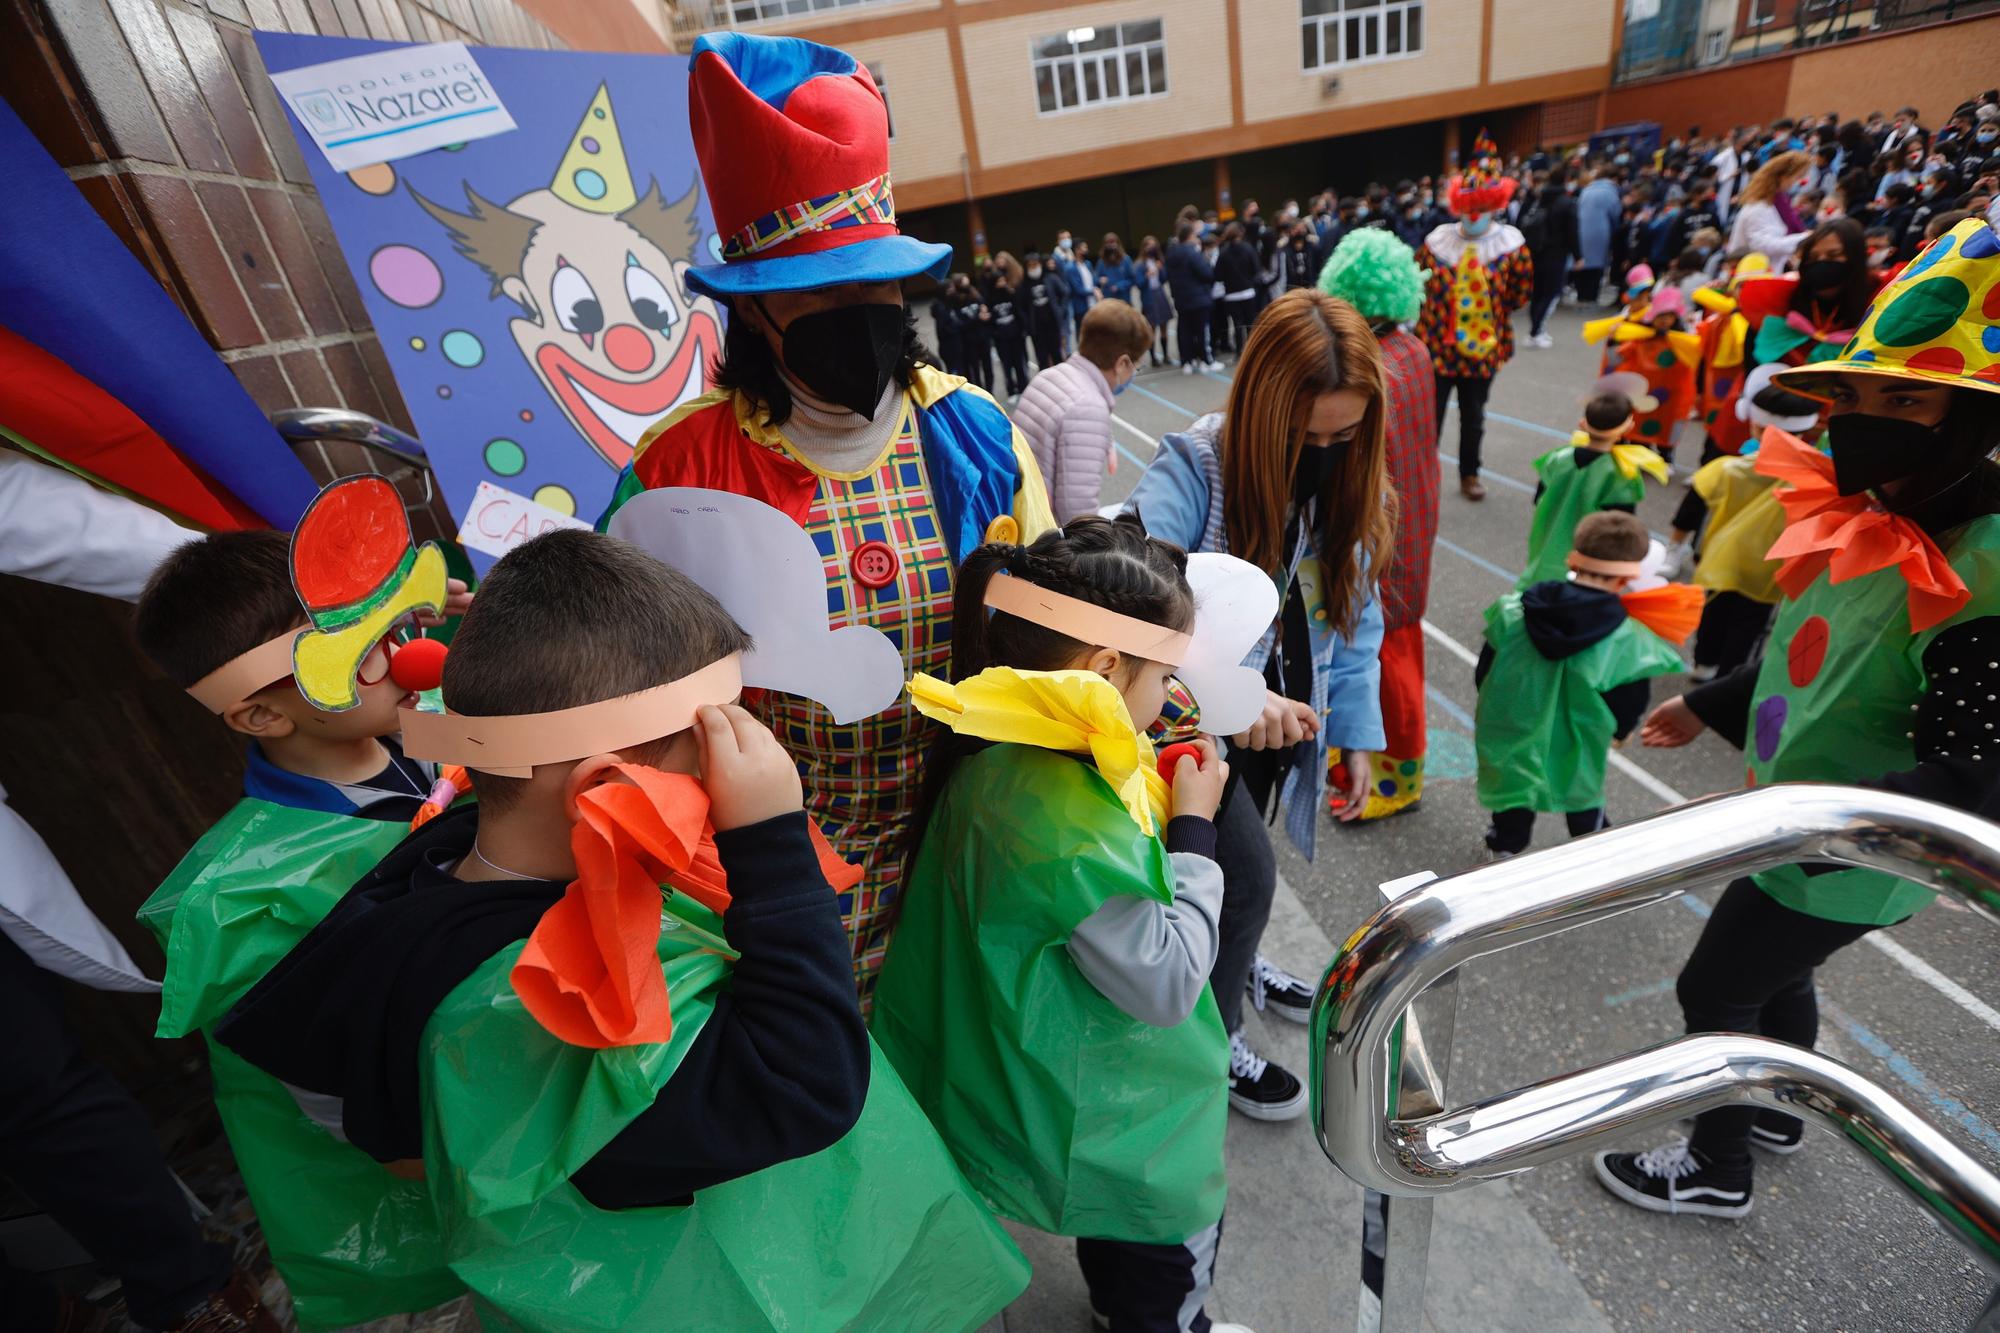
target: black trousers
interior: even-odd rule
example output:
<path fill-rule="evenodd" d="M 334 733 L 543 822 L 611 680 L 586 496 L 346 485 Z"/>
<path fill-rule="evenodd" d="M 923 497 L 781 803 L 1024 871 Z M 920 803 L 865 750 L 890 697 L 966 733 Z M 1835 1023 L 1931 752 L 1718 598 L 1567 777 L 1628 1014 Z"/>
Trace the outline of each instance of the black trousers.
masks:
<path fill-rule="evenodd" d="M 1675 984 L 1688 1031 L 1754 1033 L 1810 1049 L 1816 1039 L 1819 1019 L 1812 972 L 1834 952 L 1879 927 L 1814 918 L 1781 905 L 1746 878 L 1733 881 L 1723 893 Z M 1750 1172 L 1750 1132 L 1756 1122 L 1789 1128 L 1794 1118 L 1754 1106 L 1728 1106 L 1698 1115 L 1689 1144 L 1725 1174 Z"/>
<path fill-rule="evenodd" d="M 109 1074 L 85 1056 L 62 1014 L 58 978 L 39 968 L 7 936 L 0 939 L 0 1147 L 0 1172 L 10 1177 L 121 1282 L 132 1320 L 151 1328 L 172 1324 L 226 1283 L 232 1258 L 224 1247 L 203 1240 L 186 1199 L 164 1162 L 146 1114 Z M 32 1278 L 8 1272 L 0 1263 L 0 1326 L 31 1329 L 51 1323 L 24 1316 L 17 1325 L 14 1312 L 53 1307 L 53 1294 Z"/>
<path fill-rule="evenodd" d="M 1150 1244 L 1081 1238 L 1076 1241 L 1077 1256 L 1093 1309 L 1104 1317 L 1111 1333 L 1207 1333 L 1212 1323 L 1202 1307 L 1212 1283 L 1221 1229 L 1221 1221 L 1181 1244 Z"/>
<path fill-rule="evenodd" d="M 1223 876 L 1223 898 L 1218 924 L 1218 947 L 1210 982 L 1226 1032 L 1233 1033 L 1241 1026 L 1243 1004 L 1251 968 L 1272 910 L 1276 881 L 1275 855 L 1269 828 L 1260 813 L 1261 793 L 1247 790 L 1240 776 L 1230 786 L 1216 820 L 1216 859 Z M 1238 760 L 1232 748 L 1232 767 Z"/>
<path fill-rule="evenodd" d="M 960 354 L 966 366 L 964 374 L 976 387 L 990 391 L 993 383 L 992 342 L 990 338 L 967 339 Z"/>
<path fill-rule="evenodd" d="M 1260 312 L 1261 303 L 1254 297 L 1246 300 L 1225 301 L 1220 308 L 1227 312 L 1230 350 L 1240 353 L 1247 339 L 1250 330 Z"/>
<path fill-rule="evenodd" d="M 1442 438 L 1445 406 L 1450 395 L 1455 389 L 1458 395 L 1460 430 L 1458 471 L 1461 478 L 1476 477 L 1480 469 L 1486 405 L 1492 382 L 1491 377 L 1455 376 L 1439 374 L 1436 378 L 1436 398 L 1440 442 Z"/>
<path fill-rule="evenodd" d="M 1530 307 L 1531 324 L 1530 337 L 1542 334 L 1548 316 L 1555 306 L 1563 289 L 1568 267 L 1568 254 L 1532 255 L 1534 276 Z"/>
<path fill-rule="evenodd" d="M 1572 271 L 1571 279 L 1575 287 L 1579 304 L 1592 304 L 1598 301 L 1605 270 L 1601 267 L 1596 268 L 1578 268 Z"/>
<path fill-rule="evenodd" d="M 1177 343 L 1181 364 L 1198 364 L 1209 360 L 1207 334 L 1212 310 L 1207 308 L 1190 310 L 1183 308 L 1176 314 Z"/>
<path fill-rule="evenodd" d="M 1715 667 L 1719 674 L 1725 674 L 1750 660 L 1769 627 L 1775 607 L 1733 592 L 1722 591 L 1711 594 L 1704 606 L 1693 647 L 1694 662 L 1699 666 Z"/>
<path fill-rule="evenodd" d="M 1060 361 L 1061 329 L 1053 325 L 1045 329 L 1038 325 L 1032 331 L 1037 370 L 1047 369 Z M 1020 392 L 1017 388 L 1011 392 Z"/>
<path fill-rule="evenodd" d="M 996 339 L 995 343 L 1004 373 L 1006 390 L 1009 394 L 1018 395 L 1025 387 L 1028 377 L 1025 338 Z"/>
<path fill-rule="evenodd" d="M 1521 808 L 1492 812 L 1490 828 L 1485 837 L 1486 845 L 1494 852 L 1519 853 L 1530 845 L 1537 814 L 1531 809 Z M 1609 826 L 1601 808 L 1569 812 L 1564 816 L 1570 836 L 1580 836 Z"/>

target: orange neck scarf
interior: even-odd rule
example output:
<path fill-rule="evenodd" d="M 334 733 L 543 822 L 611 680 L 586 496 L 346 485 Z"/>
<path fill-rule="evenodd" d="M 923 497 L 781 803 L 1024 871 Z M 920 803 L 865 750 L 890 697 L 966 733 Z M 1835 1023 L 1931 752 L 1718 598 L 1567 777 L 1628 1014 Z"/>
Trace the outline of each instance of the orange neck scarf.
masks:
<path fill-rule="evenodd" d="M 608 781 L 579 794 L 571 849 L 579 872 L 562 898 L 542 916 L 510 974 L 511 985 L 527 1009 L 545 1029 L 570 1045 L 596 1049 L 667 1041 L 672 1030 L 667 983 L 657 955 L 665 884 L 720 915 L 732 900 L 708 819 L 709 799 L 696 777 L 623 763 L 610 771 L 623 781 Z M 862 869 L 841 859 L 809 818 L 808 825 L 821 870 L 834 893 L 851 887 L 861 879 Z M 710 948 L 733 958 L 724 941 L 710 938 Z"/>
<path fill-rule="evenodd" d="M 1787 525 L 1766 556 L 1782 562 L 1775 579 L 1787 596 L 1797 599 L 1824 569 L 1836 585 L 1895 565 L 1908 586 L 1907 601 L 1912 629 L 1920 632 L 1944 621 L 1968 603 L 1971 594 L 1936 543 L 1911 519 L 1888 512 L 1869 495 L 1843 496 L 1837 492 L 1831 460 L 1796 437 L 1769 426 L 1756 457 L 1755 471 L 1784 483 L 1774 493 L 1787 514 Z"/>

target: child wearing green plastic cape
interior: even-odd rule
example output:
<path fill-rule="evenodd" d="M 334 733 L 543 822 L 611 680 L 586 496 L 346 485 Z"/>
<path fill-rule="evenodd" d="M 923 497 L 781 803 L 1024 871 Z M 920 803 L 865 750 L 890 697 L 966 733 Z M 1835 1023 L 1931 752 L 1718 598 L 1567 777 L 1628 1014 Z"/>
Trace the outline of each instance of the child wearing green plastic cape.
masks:
<path fill-rule="evenodd" d="M 1529 846 L 1537 811 L 1564 814 L 1572 836 L 1604 828 L 1603 786 L 1609 748 L 1636 727 L 1650 699 L 1649 678 L 1682 669 L 1674 646 L 1635 617 L 1621 596 L 1638 576 L 1650 543 L 1644 525 L 1631 513 L 1605 512 L 1587 515 L 1576 526 L 1567 579 L 1544 581 L 1503 597 L 1485 611 L 1485 641 L 1474 677 L 1478 692 L 1475 733 L 1480 803 L 1492 814 L 1484 842 L 1495 858 L 1514 855 Z M 1681 594 L 1692 594 L 1693 615 L 1698 618 L 1700 594 L 1682 586 Z"/>
<path fill-rule="evenodd" d="M 2000 235 L 1976 217 L 1931 242 L 1875 300 L 1855 335 L 1833 359 L 1778 370 L 1773 383 L 1827 404 L 1827 454 L 1768 431 L 1757 457 L 1790 521 L 1770 553 L 1783 595 L 1762 657 L 1659 706 L 1640 731 L 1647 746 L 1684 746 L 1709 728 L 1744 751 L 1751 785 L 1797 781 L 1851 783 L 1989 814 L 2000 772 L 2000 651 L 2000 397 L 2000 340 L 1993 335 L 2000 304 Z M 1818 1031 L 1814 971 L 1838 950 L 1925 908 L 1935 891 L 1877 870 L 1822 864 L 1782 866 L 1731 882 L 1721 894 L 1675 984 L 1688 1032 L 1750 1032 L 1810 1048 Z M 1800 1119 L 1746 1103 L 1697 1115 L 1690 1135 L 1638 1152 L 1599 1153 L 1594 1164 L 1599 1183 L 1627 1204 L 1657 1212 L 1741 1218 L 1756 1200 L 1752 1149 L 1783 1155 L 1811 1147 Z"/>
<path fill-rule="evenodd" d="M 1515 587 L 1520 592 L 1535 584 L 1565 577 L 1574 530 L 1585 515 L 1606 510 L 1634 513 L 1645 492 L 1645 475 L 1664 483 L 1668 475 L 1664 459 L 1651 446 L 1622 443 L 1633 424 L 1633 403 L 1625 393 L 1608 389 L 1592 396 L 1586 404 L 1583 420 L 1570 445 L 1552 451 L 1535 460 L 1540 482 L 1537 488 L 1525 567 Z"/>
<path fill-rule="evenodd" d="M 172 681 L 191 692 L 232 730 L 249 738 L 242 800 L 198 842 L 138 913 L 160 940 L 167 962 L 157 1034 L 166 1039 L 204 1032 L 329 910 L 350 885 L 397 843 L 434 786 L 434 769 L 404 756 L 397 742 L 404 688 L 389 678 L 386 645 L 361 645 L 359 702 L 345 713 L 324 712 L 308 702 L 290 680 L 292 641 L 310 622 L 293 584 L 285 532 L 220 532 L 177 548 L 156 570 L 138 604 L 135 627 L 141 649 Z M 431 1307 L 464 1291 L 447 1266 L 431 1203 L 421 1183 L 400 1178 L 310 1120 L 281 1085 L 211 1040 L 208 1044 L 216 1105 L 276 1267 L 290 1289 L 296 1318 L 305 1328 L 330 1328 Z M 450 611 L 468 600 L 460 584 Z"/>
<path fill-rule="evenodd" d="M 969 1329 L 997 1312 L 1026 1285 L 1026 1264 L 967 1186 L 892 1070 L 872 1048 L 858 1009 L 838 893 L 857 879 L 804 814 L 798 770 L 772 734 L 737 705 L 747 635 L 711 595 L 633 545 L 591 531 L 556 531 L 519 546 L 494 566 L 456 636 L 442 676 L 444 714 L 406 714 L 405 743 L 430 758 L 473 761 L 481 799 L 433 819 L 402 842 L 216 1026 L 216 1040 L 305 1096 L 361 1151 L 424 1179 L 450 1264 L 490 1323 L 515 1329 Z"/>
<path fill-rule="evenodd" d="M 1179 762 L 1169 789 L 1140 730 L 1160 714 L 1172 670 L 1143 649 L 1187 634 L 1195 616 L 1181 549 L 1147 537 L 1135 522 L 1086 518 L 1024 546 L 994 543 L 977 548 L 961 566 L 953 631 L 955 685 L 919 674 L 910 686 L 917 708 L 949 729 L 929 772 L 898 925 L 877 990 L 872 1030 L 972 1182 L 1002 1216 L 1074 1238 L 1094 1310 L 1113 1329 L 1209 1329 L 1202 1303 L 1211 1281 L 1225 1191 L 1223 1153 L 1229 1044 L 1206 981 L 1215 956 L 1222 889 L 1213 821 L 1228 770 L 1209 743 Z"/>

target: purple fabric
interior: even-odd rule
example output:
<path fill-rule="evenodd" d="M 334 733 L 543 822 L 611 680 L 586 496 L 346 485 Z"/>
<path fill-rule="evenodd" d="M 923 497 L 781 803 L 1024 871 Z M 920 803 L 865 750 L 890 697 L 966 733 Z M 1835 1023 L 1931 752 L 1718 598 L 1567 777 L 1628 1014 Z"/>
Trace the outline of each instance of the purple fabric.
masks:
<path fill-rule="evenodd" d="M 1797 213 L 1788 192 L 1781 191 L 1774 196 L 1773 202 L 1788 232 L 1799 232 L 1809 230 Z"/>

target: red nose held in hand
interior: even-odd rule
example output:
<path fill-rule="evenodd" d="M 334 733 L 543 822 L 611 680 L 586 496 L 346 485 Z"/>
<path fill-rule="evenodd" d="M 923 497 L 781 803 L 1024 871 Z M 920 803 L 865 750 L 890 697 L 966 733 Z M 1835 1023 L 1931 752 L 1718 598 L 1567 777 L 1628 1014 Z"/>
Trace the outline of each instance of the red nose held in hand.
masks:
<path fill-rule="evenodd" d="M 1160 752 L 1157 758 L 1158 772 L 1170 785 L 1174 780 L 1179 761 L 1184 757 L 1193 758 L 1199 765 L 1201 750 L 1196 744 L 1189 742 L 1180 742 L 1169 746 Z"/>

